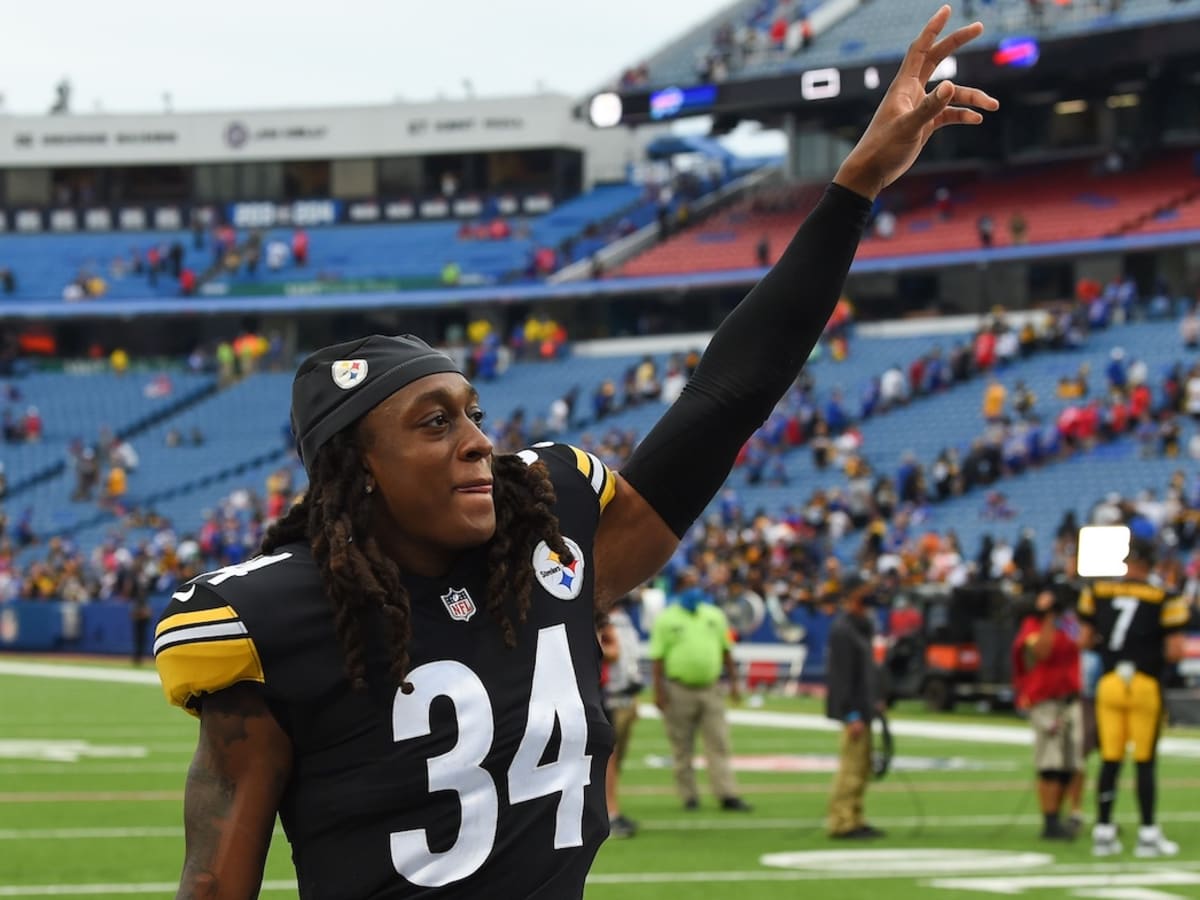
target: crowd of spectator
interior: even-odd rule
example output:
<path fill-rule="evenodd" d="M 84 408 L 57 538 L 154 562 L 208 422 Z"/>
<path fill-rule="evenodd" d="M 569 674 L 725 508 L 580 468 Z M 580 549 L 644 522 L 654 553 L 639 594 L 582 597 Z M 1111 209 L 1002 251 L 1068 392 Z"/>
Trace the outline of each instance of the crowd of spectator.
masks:
<path fill-rule="evenodd" d="M 262 493 L 246 488 L 235 489 L 212 509 L 204 511 L 199 529 L 180 533 L 168 520 L 147 509 L 116 509 L 110 536 L 88 552 L 68 538 L 54 535 L 39 546 L 31 524 L 33 510 L 26 510 L 16 522 L 9 522 L 0 511 L 0 601 L 61 599 L 73 602 L 114 599 L 132 601 L 167 592 L 176 584 L 202 572 L 242 562 L 255 554 L 267 524 L 284 513 L 296 496 L 294 481 L 295 466 L 287 465 L 269 474 Z M 16 553 L 32 546 L 37 550 L 36 559 L 24 566 L 17 566 Z"/>

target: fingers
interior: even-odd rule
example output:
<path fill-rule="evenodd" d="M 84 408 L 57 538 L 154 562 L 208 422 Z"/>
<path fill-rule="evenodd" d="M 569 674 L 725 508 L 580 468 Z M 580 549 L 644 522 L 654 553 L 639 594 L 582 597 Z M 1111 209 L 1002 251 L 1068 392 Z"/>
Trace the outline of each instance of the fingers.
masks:
<path fill-rule="evenodd" d="M 932 46 L 924 56 L 922 62 L 919 77 L 923 83 L 929 79 L 939 64 L 948 57 L 982 34 L 984 29 L 982 23 L 976 22 L 969 25 L 961 27 Z"/>
<path fill-rule="evenodd" d="M 996 111 L 999 107 L 999 102 L 980 89 L 955 85 L 947 79 L 938 83 L 932 91 L 928 92 L 913 113 L 926 121 L 933 119 L 952 105 L 959 107 L 975 107 L 988 111 Z"/>
<path fill-rule="evenodd" d="M 924 121 L 931 121 L 943 111 L 950 103 L 954 96 L 956 88 L 950 81 L 942 81 L 931 91 L 927 93 L 921 103 L 913 110 L 913 114 L 917 116 Z"/>
<path fill-rule="evenodd" d="M 973 107 L 991 112 L 999 109 L 999 101 L 980 89 L 955 85 L 953 94 L 949 102 L 955 106 Z"/>
<path fill-rule="evenodd" d="M 959 107 L 948 107 L 933 118 L 933 129 L 936 130 L 948 125 L 977 125 L 982 123 L 984 117 L 978 111 Z"/>
<path fill-rule="evenodd" d="M 909 47 L 900 69 L 900 74 L 915 77 L 919 77 L 923 67 L 926 55 L 933 49 L 938 36 L 950 18 L 951 10 L 950 5 L 943 5 L 930 19 L 922 31 Z"/>

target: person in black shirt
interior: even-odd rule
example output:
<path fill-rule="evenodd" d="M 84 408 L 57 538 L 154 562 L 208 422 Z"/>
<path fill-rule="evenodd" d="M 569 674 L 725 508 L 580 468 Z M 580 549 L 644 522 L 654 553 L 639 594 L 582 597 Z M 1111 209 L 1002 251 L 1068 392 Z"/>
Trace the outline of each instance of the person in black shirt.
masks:
<path fill-rule="evenodd" d="M 885 833 L 864 820 L 863 801 L 871 775 L 871 724 L 882 708 L 882 675 L 874 659 L 872 641 L 874 633 L 873 620 L 867 601 L 877 590 L 877 585 L 853 575 L 841 585 L 842 609 L 831 625 L 828 644 L 826 715 L 843 726 L 839 747 L 839 766 L 830 797 L 828 827 L 829 837 L 837 839 L 869 839 L 882 837 Z"/>
<path fill-rule="evenodd" d="M 726 479 L 739 450 L 793 383 L 835 306 L 873 199 L 911 165 L 934 130 L 948 124 L 976 124 L 998 104 L 981 91 L 944 82 L 924 92 L 935 66 L 982 32 L 978 23 L 938 39 L 951 11 L 941 8 L 914 42 L 866 132 L 777 264 L 723 322 L 683 392 L 617 475 L 585 451 L 559 444 L 536 445 L 515 455 L 496 455 L 482 429 L 479 397 L 451 360 L 413 336 L 373 336 L 322 349 L 301 363 L 293 386 L 292 423 L 310 480 L 306 497 L 269 530 L 260 557 L 200 576 L 177 591 L 155 630 L 155 660 L 168 698 L 199 717 L 199 740 L 184 792 L 186 851 L 179 895 L 239 900 L 256 897 L 277 812 L 288 835 L 302 900 L 484 897 L 577 900 L 608 826 L 603 789 L 613 733 L 602 714 L 594 615 L 657 572 Z"/>

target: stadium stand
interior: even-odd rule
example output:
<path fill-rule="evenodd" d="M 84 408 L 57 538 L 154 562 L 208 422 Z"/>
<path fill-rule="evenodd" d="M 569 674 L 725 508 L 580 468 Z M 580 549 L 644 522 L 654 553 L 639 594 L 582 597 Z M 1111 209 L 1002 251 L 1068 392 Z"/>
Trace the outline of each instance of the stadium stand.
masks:
<path fill-rule="evenodd" d="M 954 178 L 929 176 L 906 183 L 883 206 L 895 215 L 895 232 L 888 238 L 877 234 L 863 243 L 857 258 L 865 259 L 976 250 L 982 246 L 977 226 L 981 216 L 990 216 L 994 226 L 993 246 L 1011 246 L 1017 243 L 1044 244 L 1066 241 L 1104 238 L 1133 232 L 1185 230 L 1194 226 L 1197 191 L 1190 169 L 1191 155 L 1182 151 L 1167 154 L 1137 170 L 1117 173 L 1096 173 L 1097 162 L 1073 162 L 1002 172 L 993 177 Z M 796 222 L 820 197 L 821 185 L 797 190 L 787 208 L 775 211 L 749 200 L 657 246 L 623 266 L 619 274 L 630 277 L 749 268 L 758 265 L 757 246 L 765 236 L 773 262 L 788 244 Z M 944 213 L 936 207 L 935 192 L 948 183 L 948 205 Z M 1010 225 L 1018 213 L 1026 225 L 1019 239 Z"/>
<path fill-rule="evenodd" d="M 460 284 L 529 280 L 539 276 L 532 259 L 541 248 L 552 251 L 553 266 L 587 258 L 609 240 L 654 221 L 656 200 L 637 184 L 602 185 L 528 221 L 512 220 L 502 239 L 468 238 L 465 233 L 471 223 L 451 222 L 331 226 L 311 231 L 307 264 L 302 268 L 294 264 L 288 251 L 286 264 L 274 271 L 267 265 L 265 248 L 274 241 L 290 248 L 293 231 L 274 229 L 263 234 L 255 273 L 246 272 L 246 232 L 238 235 L 236 272 L 220 266 L 200 291 L 213 294 L 278 290 L 281 294 L 288 282 L 366 282 L 391 279 L 410 286 L 441 285 L 447 262 L 457 265 Z M 65 299 L 64 290 L 78 281 L 81 288 L 75 299 L 168 297 L 180 295 L 180 284 L 165 271 L 149 272 L 146 259 L 151 252 L 166 262 L 171 244 L 179 247 L 183 265 L 199 275 L 215 264 L 213 239 L 197 250 L 191 231 L 51 235 L 0 235 L 0 265 L 12 269 L 17 289 L 2 301 L 8 303 L 26 299 Z M 701 194 L 717 185 L 716 181 L 691 180 Z M 103 282 L 94 289 L 87 283 L 96 277 Z"/>
<path fill-rule="evenodd" d="M 645 61 L 626 70 L 620 85 L 623 89 L 754 78 L 862 61 L 882 62 L 903 56 L 895 36 L 916 33 L 929 16 L 929 5 L 918 0 L 889 0 L 880 3 L 863 0 L 753 0 L 734 4 Z M 986 0 L 961 5 L 961 16 L 982 21 L 987 29 L 977 46 L 989 48 L 1010 34 L 1034 32 L 1043 40 L 1133 27 L 1195 15 L 1173 0 L 1131 0 L 1112 7 L 1082 0 L 1060 3 L 1031 3 L 1026 0 Z"/>

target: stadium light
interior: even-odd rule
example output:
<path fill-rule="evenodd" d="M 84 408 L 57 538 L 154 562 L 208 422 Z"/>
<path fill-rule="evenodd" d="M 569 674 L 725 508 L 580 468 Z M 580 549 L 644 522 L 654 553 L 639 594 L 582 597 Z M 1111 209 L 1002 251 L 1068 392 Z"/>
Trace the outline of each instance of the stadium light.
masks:
<path fill-rule="evenodd" d="M 1057 102 L 1054 106 L 1054 112 L 1058 115 L 1068 115 L 1086 112 L 1088 108 L 1088 104 L 1086 100 L 1078 99 Z"/>
<path fill-rule="evenodd" d="M 619 124 L 623 114 L 623 106 L 620 96 L 612 91 L 594 95 L 589 105 L 589 119 L 592 125 L 597 128 L 610 128 Z"/>
<path fill-rule="evenodd" d="M 1138 95 L 1133 93 L 1127 93 L 1109 96 L 1106 100 L 1106 106 L 1110 109 L 1114 109 L 1135 107 L 1139 105 L 1140 99 Z"/>

